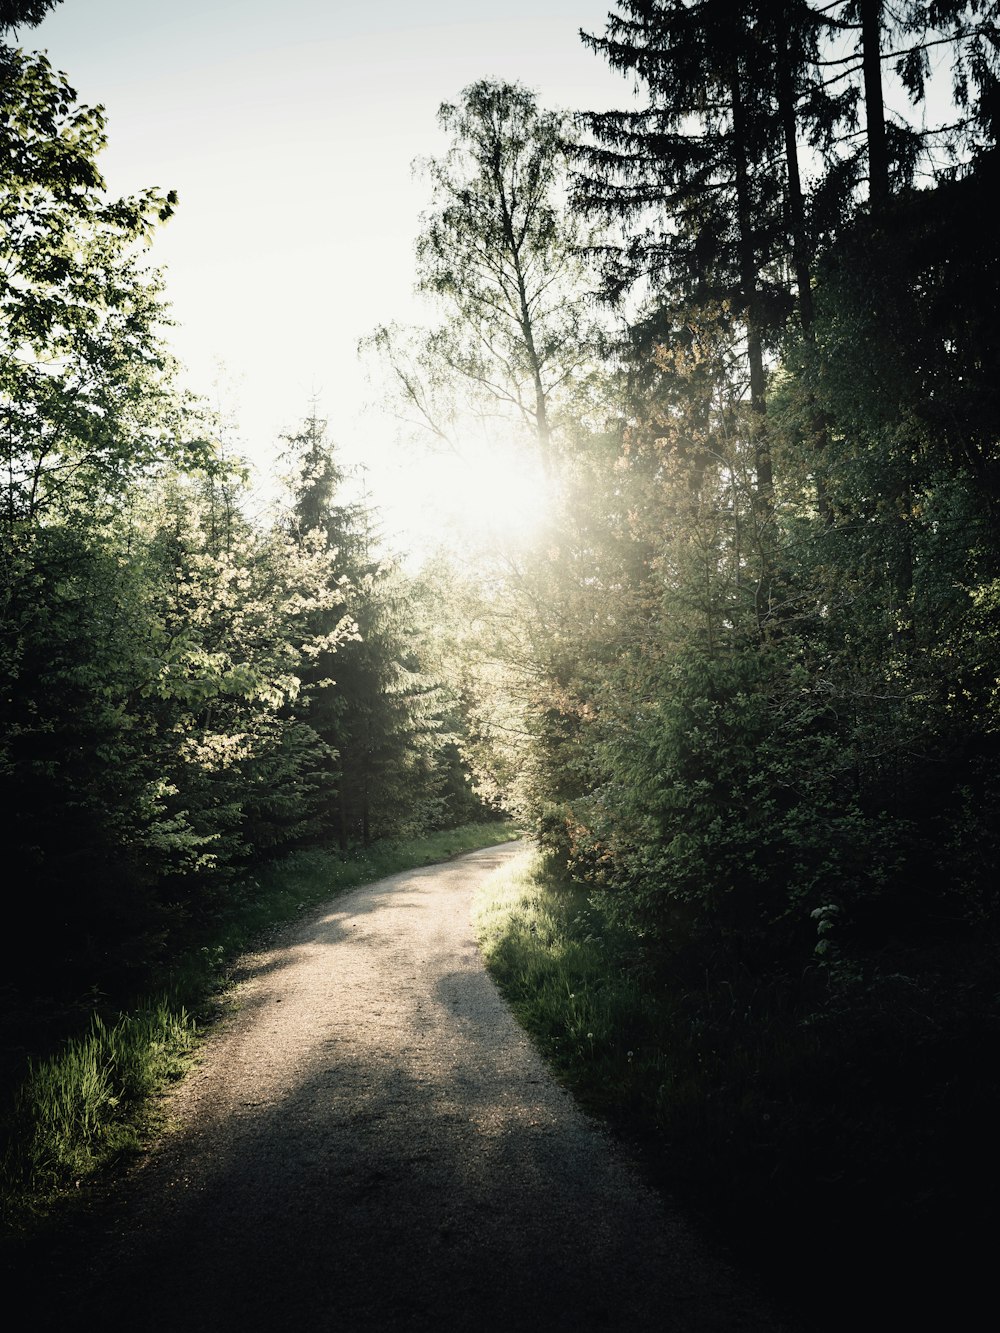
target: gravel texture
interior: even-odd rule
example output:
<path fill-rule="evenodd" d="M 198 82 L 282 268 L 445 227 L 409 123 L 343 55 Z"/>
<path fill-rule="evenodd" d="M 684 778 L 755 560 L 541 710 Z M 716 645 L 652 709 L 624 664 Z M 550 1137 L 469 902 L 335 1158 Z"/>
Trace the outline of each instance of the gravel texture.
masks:
<path fill-rule="evenodd" d="M 74 1324 L 135 1331 L 364 1330 L 776 1330 L 788 1328 L 700 1244 L 684 1221 L 638 1178 L 608 1138 L 554 1081 L 485 972 L 470 925 L 470 900 L 477 882 L 520 850 L 510 843 L 388 878 L 339 898 L 283 934 L 268 950 L 242 959 L 233 1007 L 206 1040 L 198 1066 L 168 1098 L 172 1128 L 93 1222 L 102 1235 L 80 1252 L 89 1275 L 73 1279 Z"/>

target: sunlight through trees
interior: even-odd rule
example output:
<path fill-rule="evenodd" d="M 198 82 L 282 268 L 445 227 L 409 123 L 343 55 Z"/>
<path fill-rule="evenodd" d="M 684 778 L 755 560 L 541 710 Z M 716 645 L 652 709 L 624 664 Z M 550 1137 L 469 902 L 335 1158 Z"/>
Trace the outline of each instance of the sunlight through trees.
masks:
<path fill-rule="evenodd" d="M 995 1036 L 1000 739 L 1000 480 L 995 199 L 1000 28 L 994 3 L 619 0 L 604 33 L 583 35 L 594 54 L 628 77 L 620 111 L 548 111 L 519 83 L 479 80 L 440 105 L 447 150 L 421 163 L 428 196 L 414 255 L 426 324 L 376 328 L 364 348 L 385 377 L 405 448 L 455 451 L 448 501 L 465 516 L 465 548 L 406 565 L 367 500 L 358 501 L 316 402 L 283 440 L 284 494 L 256 515 L 243 465 L 229 456 L 210 412 L 177 391 L 162 281 L 146 262 L 153 233 L 177 202 L 168 192 L 109 201 L 98 168 L 105 123 L 38 54 L 0 50 L 0 539 L 0 791 L 8 833 L 14 990 L 69 1011 L 90 988 L 123 995 L 272 860 L 307 846 L 354 848 L 506 811 L 519 817 L 580 903 L 604 923 L 615 955 L 697 1051 L 682 1077 L 660 1049 L 644 1130 L 738 1181 L 749 1200 L 762 1179 L 778 1191 L 768 1226 L 832 1199 L 818 1234 L 850 1255 L 845 1218 L 879 1188 L 920 1221 L 974 1150 L 960 1149 L 962 1052 Z M 888 1066 L 927 1118 L 904 1142 L 927 1155 L 925 1192 L 877 1172 L 897 1151 Z M 754 1096 L 743 1045 L 762 1052 L 752 1075 L 774 1089 L 766 1127 L 744 1123 Z M 803 1087 L 825 1059 L 822 1154 Z M 948 116 L 931 115 L 926 92 L 943 70 L 954 91 Z M 42 3 L 2 7 L 3 30 L 40 19 Z M 888 87 L 904 90 L 913 116 L 889 109 Z M 977 1095 L 977 1116 L 997 1093 L 992 1072 Z M 867 1134 L 865 1178 L 850 1165 Z"/>

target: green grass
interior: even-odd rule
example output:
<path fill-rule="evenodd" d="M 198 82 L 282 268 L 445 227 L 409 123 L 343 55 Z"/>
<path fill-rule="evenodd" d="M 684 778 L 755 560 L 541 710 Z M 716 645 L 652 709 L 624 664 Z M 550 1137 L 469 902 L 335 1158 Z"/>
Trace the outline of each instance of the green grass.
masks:
<path fill-rule="evenodd" d="M 582 888 L 558 881 L 537 851 L 530 849 L 490 878 L 479 891 L 474 908 L 476 931 L 486 963 L 518 1018 L 559 1073 L 589 1108 L 638 1125 L 655 1123 L 657 1102 L 669 1077 L 670 1060 L 665 1042 L 670 1017 L 666 999 L 652 996 L 645 974 L 638 964 L 634 940 L 612 926 Z"/>
<path fill-rule="evenodd" d="M 278 927 L 339 893 L 396 872 L 445 860 L 460 853 L 501 843 L 517 836 L 510 823 L 493 823 L 467 826 L 406 841 L 380 843 L 351 855 L 319 850 L 297 853 L 247 881 L 216 922 L 155 978 L 155 999 L 138 1003 L 130 1012 L 108 1018 L 95 1011 L 84 1034 L 66 1040 L 53 1055 L 31 1061 L 4 1119 L 4 1147 L 0 1156 L 0 1215 L 9 1231 L 23 1233 L 41 1220 L 61 1193 L 94 1173 L 139 1151 L 157 1124 L 156 1095 L 186 1070 L 203 1024 L 217 1008 L 213 1000 L 226 985 L 229 966 L 238 954 Z"/>
<path fill-rule="evenodd" d="M 196 1027 L 185 1011 L 162 1000 L 108 1025 L 95 1013 L 88 1035 L 68 1040 L 58 1055 L 32 1064 L 16 1096 L 9 1147 L 3 1164 L 5 1183 L 36 1197 L 43 1197 L 59 1186 L 90 1174 L 101 1162 L 136 1150 L 150 1124 L 149 1097 L 183 1072 L 196 1038 Z"/>

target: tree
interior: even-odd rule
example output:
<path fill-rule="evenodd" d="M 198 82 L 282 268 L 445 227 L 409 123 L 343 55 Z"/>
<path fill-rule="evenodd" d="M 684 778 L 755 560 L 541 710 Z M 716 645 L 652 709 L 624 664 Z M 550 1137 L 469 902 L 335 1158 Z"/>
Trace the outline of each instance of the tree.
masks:
<path fill-rule="evenodd" d="M 61 0 L 0 0 L 0 33 L 23 26 L 34 27 L 41 23 L 46 14 L 53 10 Z"/>
<path fill-rule="evenodd" d="M 151 891 L 135 832 L 151 820 L 142 813 L 147 780 L 132 695 L 143 675 L 135 633 L 144 584 L 115 537 L 115 519 L 129 507 L 134 480 L 185 452 L 178 444 L 181 415 L 161 337 L 164 314 L 157 279 L 143 270 L 141 253 L 155 223 L 169 214 L 173 200 L 150 191 L 132 200 L 106 201 L 96 158 L 104 142 L 102 112 L 77 105 L 73 91 L 44 58 L 4 47 L 0 85 L 0 466 L 0 692 L 3 702 L 0 778 L 11 826 L 9 865 L 17 885 L 32 884 L 35 902 L 49 900 L 65 947 L 86 953 L 92 930 L 80 926 L 89 913 L 107 923 L 118 890 L 129 904 L 121 930 L 135 927 Z M 44 6 L 7 9 L 5 19 L 36 21 Z"/>
<path fill-rule="evenodd" d="M 824 36 L 823 46 L 842 36 L 857 40 L 854 49 L 841 56 L 831 50 L 817 51 L 813 58 L 828 87 L 860 76 L 869 211 L 875 216 L 883 213 L 893 195 L 912 184 L 918 162 L 943 148 L 951 161 L 949 172 L 996 141 L 998 74 L 1000 70 L 1000 28 L 992 0 L 913 0 L 891 7 L 882 0 L 839 0 L 817 8 L 805 7 L 816 33 Z M 951 93 L 957 118 L 946 124 L 916 127 L 885 111 L 885 69 L 890 68 L 914 106 L 924 102 L 928 83 L 943 49 L 951 65 Z"/>
<path fill-rule="evenodd" d="M 436 299 L 445 317 L 431 333 L 419 335 L 408 356 L 404 331 L 384 328 L 375 334 L 374 344 L 388 354 L 405 402 L 436 435 L 448 434 L 432 402 L 433 384 L 461 385 L 490 410 L 510 413 L 530 434 L 550 475 L 557 459 L 558 405 L 591 368 L 596 338 L 584 291 L 579 229 L 563 207 L 567 121 L 557 113 L 539 110 L 534 95 L 519 85 L 481 81 L 466 88 L 458 102 L 441 104 L 438 120 L 452 140 L 447 153 L 419 164 L 433 187 L 433 208 L 424 216 L 417 244 L 417 290 Z"/>
<path fill-rule="evenodd" d="M 764 423 L 766 384 L 763 337 L 775 317 L 767 312 L 784 304 L 784 288 L 774 277 L 775 241 L 780 193 L 769 163 L 774 154 L 774 126 L 753 79 L 761 54 L 741 10 L 714 0 L 649 4 L 639 0 L 610 15 L 606 37 L 584 36 L 584 41 L 622 72 L 634 72 L 649 87 L 649 105 L 639 111 L 590 113 L 582 119 L 597 143 L 580 147 L 575 196 L 578 206 L 604 223 L 637 228 L 626 243 L 605 257 L 605 294 L 616 300 L 643 282 L 651 288 L 654 307 L 653 327 L 681 329 L 695 310 L 732 311 L 743 326 L 749 375 L 749 400 L 759 491 L 765 508 L 772 502 L 771 460 Z"/>
<path fill-rule="evenodd" d="M 166 321 L 159 279 L 142 268 L 141 252 L 156 223 L 170 216 L 176 196 L 150 190 L 130 199 L 107 202 L 96 158 L 105 141 L 102 110 L 79 106 L 64 76 L 53 72 L 45 56 L 10 51 L 0 93 L 0 463 L 3 469 L 2 519 L 8 531 L 80 505 L 92 510 L 120 493 L 126 482 L 170 453 L 178 434 L 175 398 L 169 388 L 171 362 L 161 341 Z"/>
<path fill-rule="evenodd" d="M 7 865 L 23 938 L 49 941 L 56 964 L 41 974 L 64 998 L 93 984 L 123 986 L 135 967 L 151 962 L 185 922 L 220 906 L 239 866 L 316 834 L 310 798 L 323 742 L 290 713 L 304 661 L 336 646 L 336 631 L 319 638 L 307 622 L 335 583 L 327 550 L 301 549 L 283 532 L 254 530 L 243 515 L 240 471 L 226 466 L 199 417 L 172 387 L 172 363 L 162 341 L 166 314 L 157 277 L 143 267 L 146 242 L 174 201 L 151 191 L 129 200 L 107 201 L 96 158 L 104 142 L 103 113 L 76 104 L 72 88 L 43 58 L 5 49 L 0 105 L 0 456 L 3 466 L 0 512 L 0 789 L 8 822 Z M 18 968 L 23 980 L 36 961 L 28 952 Z"/>
<path fill-rule="evenodd" d="M 452 817 L 444 796 L 447 790 L 454 805 L 462 807 L 461 792 L 448 782 L 454 765 L 455 733 L 444 724 L 455 712 L 456 697 L 426 668 L 418 590 L 394 560 L 378 552 L 371 515 L 363 505 L 342 503 L 341 493 L 345 479 L 326 434 L 327 426 L 313 410 L 296 433 L 285 438 L 291 500 L 287 522 L 297 544 L 329 553 L 338 571 L 327 602 L 317 607 L 312 619 L 315 634 L 336 630 L 336 647 L 319 653 L 303 672 L 303 691 L 297 710 L 328 746 L 330 764 L 324 801 L 325 830 L 345 847 L 402 832 L 416 833 L 447 825 Z"/>

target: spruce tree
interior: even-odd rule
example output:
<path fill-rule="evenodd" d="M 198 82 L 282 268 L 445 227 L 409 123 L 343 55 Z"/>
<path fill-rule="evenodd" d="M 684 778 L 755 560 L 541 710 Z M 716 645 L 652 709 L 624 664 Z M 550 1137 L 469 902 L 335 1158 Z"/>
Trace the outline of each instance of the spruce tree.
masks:
<path fill-rule="evenodd" d="M 298 544 L 333 552 L 337 575 L 332 606 L 318 609 L 313 629 L 321 643 L 324 633 L 336 636 L 335 649 L 317 652 L 303 674 L 301 713 L 326 745 L 330 760 L 323 798 L 325 831 L 343 847 L 403 831 L 418 832 L 442 822 L 440 795 L 448 777 L 439 753 L 449 740 L 442 730 L 447 703 L 440 685 L 422 670 L 411 588 L 397 562 L 381 552 L 371 512 L 364 503 L 343 503 L 346 476 L 327 437 L 327 423 L 313 409 L 296 434 L 285 437 L 291 497 L 289 524 Z"/>
<path fill-rule="evenodd" d="M 693 310 L 714 309 L 725 319 L 730 311 L 742 325 L 749 376 L 749 401 L 753 418 L 758 489 L 767 505 L 772 488 L 770 452 L 762 422 L 766 404 L 765 336 L 787 311 L 789 293 L 780 269 L 783 183 L 771 166 L 779 150 L 779 126 L 763 75 L 769 57 L 742 9 L 716 0 L 683 3 L 679 0 L 629 0 L 610 16 L 606 36 L 583 38 L 615 68 L 634 75 L 647 87 L 647 105 L 637 110 L 585 114 L 583 122 L 596 142 L 580 149 L 576 199 L 583 211 L 630 230 L 629 239 L 606 259 L 605 291 L 618 298 L 645 282 L 653 295 L 646 334 L 655 342 L 665 326 L 684 324 Z"/>
<path fill-rule="evenodd" d="M 49 12 L 56 7 L 60 0 L 0 0 L 0 33 L 23 26 L 32 27 L 38 26 Z"/>
<path fill-rule="evenodd" d="M 821 32 L 803 0 L 764 0 L 752 6 L 734 6 L 719 0 L 626 0 L 610 18 L 605 37 L 582 34 L 585 43 L 644 88 L 646 104 L 634 110 L 584 114 L 581 118 L 593 141 L 578 150 L 577 206 L 620 228 L 625 238 L 617 248 L 604 251 L 605 295 L 616 300 L 646 285 L 646 346 L 681 327 L 690 311 L 713 307 L 731 311 L 743 325 L 749 374 L 749 399 L 756 413 L 763 412 L 766 394 L 764 349 L 791 310 L 794 291 L 803 324 L 811 320 L 810 268 L 822 217 L 816 217 L 801 167 L 803 142 L 822 156 L 830 152 L 839 125 L 852 114 L 852 95 L 826 93 L 814 67 Z M 767 487 L 767 459 L 762 459 L 761 487 Z"/>

